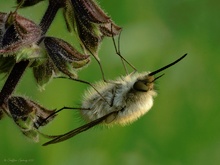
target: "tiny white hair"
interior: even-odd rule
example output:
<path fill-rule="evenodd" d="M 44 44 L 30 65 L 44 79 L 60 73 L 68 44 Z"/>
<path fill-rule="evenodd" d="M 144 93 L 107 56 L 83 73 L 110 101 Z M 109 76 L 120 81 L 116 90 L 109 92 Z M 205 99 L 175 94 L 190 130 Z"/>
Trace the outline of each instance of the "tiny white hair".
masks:
<path fill-rule="evenodd" d="M 150 110 L 153 105 L 153 99 L 156 95 L 155 90 L 149 90 L 145 92 L 133 90 L 134 83 L 139 80 L 144 79 L 148 76 L 149 72 L 139 73 L 136 72 L 116 79 L 116 80 L 108 83 L 101 81 L 93 85 L 99 92 L 98 94 L 93 88 L 89 88 L 87 92 L 84 94 L 84 98 L 82 102 L 82 109 L 91 109 L 89 110 L 82 110 L 81 113 L 82 115 L 88 122 L 93 121 L 110 113 L 118 110 L 117 116 L 114 117 L 110 116 L 105 120 L 104 124 L 108 125 L 117 124 L 125 125 L 130 123 L 136 120 Z"/>

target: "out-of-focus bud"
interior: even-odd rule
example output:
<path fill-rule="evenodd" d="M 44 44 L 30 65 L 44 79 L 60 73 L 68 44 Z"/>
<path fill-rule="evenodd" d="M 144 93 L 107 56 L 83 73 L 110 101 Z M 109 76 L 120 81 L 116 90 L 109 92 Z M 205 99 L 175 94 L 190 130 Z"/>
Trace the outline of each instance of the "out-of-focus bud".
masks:
<path fill-rule="evenodd" d="M 39 135 L 38 128 L 47 124 L 57 115 L 51 115 L 55 112 L 52 110 L 48 110 L 44 108 L 38 104 L 28 99 L 22 97 L 16 96 L 12 96 L 8 99 L 8 103 L 6 109 L 8 115 L 13 118 L 14 122 L 18 125 L 24 135 L 25 135 L 34 141 L 37 142 L 39 141 Z M 50 117 L 50 118 L 47 117 L 51 116 Z"/>
<path fill-rule="evenodd" d="M 64 9 L 64 15 L 68 31 L 74 30 L 78 35 L 83 47 L 85 51 L 88 51 L 97 57 L 98 57 L 97 52 L 103 37 L 106 36 L 111 37 L 119 34 L 121 30 L 121 28 L 115 24 L 114 23 L 109 16 L 107 16 L 103 10 L 92 0 L 66 0 L 66 5 Z"/>

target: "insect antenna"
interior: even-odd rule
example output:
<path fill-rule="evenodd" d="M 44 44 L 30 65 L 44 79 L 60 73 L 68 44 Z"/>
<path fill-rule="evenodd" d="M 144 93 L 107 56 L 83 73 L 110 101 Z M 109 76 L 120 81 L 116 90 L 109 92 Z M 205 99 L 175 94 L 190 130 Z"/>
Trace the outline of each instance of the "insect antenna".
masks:
<path fill-rule="evenodd" d="M 127 67 L 126 69 L 125 62 L 135 71 L 138 70 L 135 67 L 122 56 L 120 50 L 120 43 L 121 31 L 119 32 L 118 37 L 118 41 L 117 45 L 114 37 L 113 29 L 113 25 L 111 22 L 111 32 L 113 43 L 115 50 L 116 54 L 121 58 L 122 63 L 125 70 L 126 74 L 128 74 Z M 104 82 L 108 82 L 105 78 L 105 76 L 102 65 L 98 57 L 95 55 L 93 53 L 86 45 L 84 45 L 85 47 L 93 57 L 94 57 L 98 64 L 101 71 L 102 78 Z M 118 44 L 118 49 L 117 47 Z"/>
<path fill-rule="evenodd" d="M 187 54 L 184 54 L 184 55 L 180 57 L 180 58 L 173 62 L 157 70 L 150 73 L 149 72 L 149 76 L 152 76 L 170 67 L 174 65 L 183 59 Z"/>
<path fill-rule="evenodd" d="M 116 54 L 121 58 L 122 63 L 125 70 L 126 74 L 129 74 L 127 68 L 125 64 L 125 62 L 135 71 L 137 71 L 137 69 L 129 62 L 121 55 L 120 48 L 120 43 L 121 33 L 122 31 L 119 32 L 118 38 L 118 42 L 117 45 L 113 34 L 113 28 L 112 30 L 113 26 L 112 28 L 113 25 L 111 24 L 112 37 L 113 43 L 115 50 Z"/>
<path fill-rule="evenodd" d="M 16 13 L 18 9 L 20 9 L 23 4 L 24 4 L 25 0 L 21 0 L 18 5 L 17 5 L 15 10 L 14 13 Z"/>
<path fill-rule="evenodd" d="M 99 58 L 92 53 L 92 51 L 88 50 L 90 49 L 86 47 L 87 49 L 93 57 L 94 57 L 98 64 L 101 71 L 102 78 L 104 82 L 108 82 L 107 81 L 105 78 L 105 77 L 102 65 L 100 62 Z"/>

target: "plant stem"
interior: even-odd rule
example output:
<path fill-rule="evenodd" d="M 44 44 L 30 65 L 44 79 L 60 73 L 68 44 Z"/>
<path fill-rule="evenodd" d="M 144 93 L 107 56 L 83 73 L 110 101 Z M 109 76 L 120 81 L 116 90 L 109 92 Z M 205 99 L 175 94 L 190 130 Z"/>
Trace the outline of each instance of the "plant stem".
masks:
<path fill-rule="evenodd" d="M 29 63 L 29 61 L 22 61 L 16 64 L 15 65 L 12 70 L 5 83 L 1 91 L 0 96 L 0 105 L 2 105 L 6 100 L 7 102 L 8 97 L 11 95 L 20 79 L 22 75 Z"/>
<path fill-rule="evenodd" d="M 45 35 L 54 19 L 56 15 L 56 14 L 60 7 L 62 7 L 59 3 L 54 1 L 50 1 L 49 4 L 49 5 L 42 19 L 41 20 L 40 24 L 39 24 L 41 28 L 42 32 L 42 36 Z"/>
<path fill-rule="evenodd" d="M 28 66 L 29 65 L 29 61 L 28 60 L 26 61 L 22 61 L 20 62 L 15 64 L 6 81 L 0 93 L 0 107 L 7 102 L 8 99 L 11 95 L 15 89 L 24 72 Z M 42 37 L 47 32 L 56 15 L 57 12 L 60 7 L 59 3 L 53 3 L 51 0 L 49 4 L 49 5 L 40 23 L 40 26 L 42 30 Z M 40 44 L 41 40 L 38 42 L 38 46 Z M 0 113 L 1 115 L 1 111 Z"/>

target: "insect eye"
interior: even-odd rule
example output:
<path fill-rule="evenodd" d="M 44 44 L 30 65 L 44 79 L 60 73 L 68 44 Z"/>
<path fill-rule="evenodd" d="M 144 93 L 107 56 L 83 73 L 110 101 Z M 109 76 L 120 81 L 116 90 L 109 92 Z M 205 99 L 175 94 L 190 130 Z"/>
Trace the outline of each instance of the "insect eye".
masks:
<path fill-rule="evenodd" d="M 133 88 L 134 90 L 143 92 L 147 92 L 149 89 L 145 81 L 138 80 L 134 83 Z"/>

